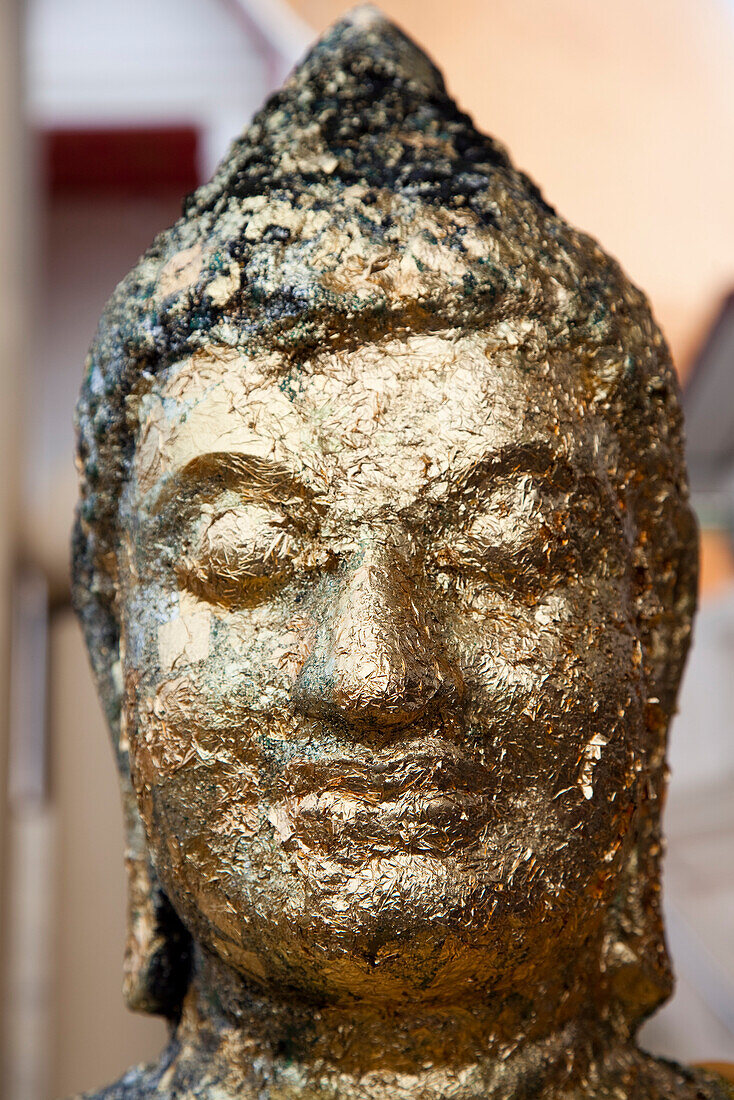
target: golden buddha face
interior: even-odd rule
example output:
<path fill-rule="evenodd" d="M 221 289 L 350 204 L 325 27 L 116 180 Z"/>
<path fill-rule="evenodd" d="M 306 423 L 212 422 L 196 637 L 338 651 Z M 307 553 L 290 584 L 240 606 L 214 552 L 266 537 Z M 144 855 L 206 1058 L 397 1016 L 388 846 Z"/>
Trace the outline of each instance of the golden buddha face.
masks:
<path fill-rule="evenodd" d="M 293 369 L 276 354 L 250 358 L 213 348 L 177 364 L 138 402 L 135 462 L 121 506 L 123 538 L 118 564 L 127 740 L 138 799 L 159 879 L 196 940 L 261 987 L 327 998 L 447 1000 L 542 983 L 546 974 L 577 970 L 597 950 L 631 836 L 643 744 L 641 651 L 631 597 L 629 532 L 601 458 L 615 447 L 608 430 L 587 409 L 574 381 L 522 371 L 498 351 L 496 336 L 481 332 L 401 335 L 346 351 L 324 352 Z"/>

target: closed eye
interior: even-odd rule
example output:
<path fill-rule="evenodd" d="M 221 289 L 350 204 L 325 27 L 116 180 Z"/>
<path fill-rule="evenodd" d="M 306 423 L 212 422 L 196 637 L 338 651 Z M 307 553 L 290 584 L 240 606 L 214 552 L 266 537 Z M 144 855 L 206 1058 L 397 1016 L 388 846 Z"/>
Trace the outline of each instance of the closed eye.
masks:
<path fill-rule="evenodd" d="M 456 572 L 479 572 L 492 580 L 511 585 L 519 581 L 537 580 L 548 583 L 556 573 L 570 570 L 572 562 L 567 534 L 568 516 L 563 498 L 554 500 L 540 493 L 530 478 L 524 477 L 513 483 L 505 483 L 492 495 L 479 499 L 475 507 L 457 531 L 447 532 L 434 557 L 437 566 Z"/>
<path fill-rule="evenodd" d="M 488 580 L 504 587 L 549 585 L 560 578 L 561 573 L 557 556 L 545 532 L 535 532 L 533 538 L 523 542 L 499 540 L 488 543 L 466 534 L 457 536 L 437 548 L 433 558 L 437 567 L 459 577 L 472 577 Z"/>
<path fill-rule="evenodd" d="M 300 539 L 281 514 L 272 508 L 249 504 L 242 504 L 214 515 L 206 525 L 191 553 L 184 555 L 177 567 L 178 581 L 195 594 L 212 602 L 229 604 L 287 578 L 292 571 L 293 561 L 300 549 Z"/>

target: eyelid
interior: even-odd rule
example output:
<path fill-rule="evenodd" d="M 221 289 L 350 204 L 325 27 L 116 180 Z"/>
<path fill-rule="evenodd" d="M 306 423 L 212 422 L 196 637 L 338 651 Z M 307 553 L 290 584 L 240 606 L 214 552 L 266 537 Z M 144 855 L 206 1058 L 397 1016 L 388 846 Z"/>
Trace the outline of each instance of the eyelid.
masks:
<path fill-rule="evenodd" d="M 566 550 L 563 533 L 567 525 L 568 517 L 566 510 L 553 507 L 549 501 L 544 507 L 531 512 L 515 508 L 501 499 L 493 501 L 485 501 L 486 509 L 475 511 L 461 531 L 447 532 L 444 543 L 433 556 L 439 568 L 471 571 L 493 577 L 526 581 L 533 576 L 545 580 L 548 566 Z"/>
<path fill-rule="evenodd" d="M 264 560 L 273 555 L 273 548 L 287 540 L 295 537 L 283 517 L 267 508 L 254 505 L 237 508 L 230 508 L 214 517 L 203 532 L 199 541 L 200 551 L 212 558 L 222 548 L 226 554 L 228 539 L 236 552 L 241 549 L 246 551 L 251 549 L 253 556 L 261 552 Z"/>
<path fill-rule="evenodd" d="M 283 517 L 271 508 L 253 505 L 240 505 L 216 512 L 209 507 L 202 513 L 209 518 L 190 555 L 183 556 L 176 569 L 179 582 L 196 595 L 214 602 L 230 602 L 242 596 L 246 591 L 265 587 L 268 583 L 283 579 L 290 570 L 290 565 L 299 550 L 297 533 L 288 529 Z"/>

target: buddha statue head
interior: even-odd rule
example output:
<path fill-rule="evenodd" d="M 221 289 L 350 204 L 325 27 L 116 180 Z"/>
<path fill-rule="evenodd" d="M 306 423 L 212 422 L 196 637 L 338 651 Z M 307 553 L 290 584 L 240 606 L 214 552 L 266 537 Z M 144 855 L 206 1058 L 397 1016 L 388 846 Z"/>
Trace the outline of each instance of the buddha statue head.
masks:
<path fill-rule="evenodd" d="M 725 1095 L 691 1071 L 667 1068 L 634 1048 L 634 1032 L 672 988 L 660 913 L 660 815 L 665 783 L 665 740 L 689 640 L 696 585 L 696 543 L 683 460 L 678 391 L 667 348 L 643 295 L 590 238 L 566 225 L 494 140 L 478 132 L 447 94 L 440 73 L 413 43 L 372 9 L 360 9 L 324 37 L 231 150 L 212 180 L 187 199 L 181 220 L 159 237 L 109 301 L 90 354 L 78 412 L 81 494 L 74 545 L 75 597 L 116 749 L 126 811 L 130 905 L 125 987 L 130 1006 L 168 1016 L 176 1029 L 166 1061 L 124 1094 L 295 1096 L 607 1096 L 610 1080 L 629 1097 Z"/>

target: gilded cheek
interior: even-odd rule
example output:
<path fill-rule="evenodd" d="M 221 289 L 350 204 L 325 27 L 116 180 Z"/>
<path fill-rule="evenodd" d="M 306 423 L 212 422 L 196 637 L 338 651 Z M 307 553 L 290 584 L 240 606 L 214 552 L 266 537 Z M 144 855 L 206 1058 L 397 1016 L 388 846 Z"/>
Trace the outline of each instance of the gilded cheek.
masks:
<path fill-rule="evenodd" d="M 154 694 L 139 701 L 135 736 L 131 740 L 131 762 L 136 786 L 150 817 L 153 801 L 167 813 L 185 810 L 191 831 L 187 841 L 182 834 L 183 852 L 189 852 L 190 845 L 218 846 L 217 838 L 237 842 L 253 835 L 259 818 L 258 809 L 261 797 L 259 774 L 259 753 L 244 724 L 233 724 L 225 728 L 216 710 L 190 677 L 177 677 L 161 684 Z"/>
<path fill-rule="evenodd" d="M 198 679 L 182 676 L 164 681 L 153 694 L 138 699 L 134 735 L 130 740 L 131 764 L 138 789 L 159 787 L 185 770 L 206 769 L 214 775 L 241 772 L 249 766 L 257 755 L 245 726 L 223 720 L 217 710 L 216 699 L 209 696 Z"/>
<path fill-rule="evenodd" d="M 178 677 L 161 684 L 154 695 L 141 698 L 138 702 L 138 716 L 134 735 L 130 740 L 131 762 L 137 787 L 154 788 L 181 769 L 195 754 L 195 739 L 196 725 L 192 713 L 193 685 L 187 677 Z"/>
<path fill-rule="evenodd" d="M 500 624 L 475 632 L 469 643 L 463 646 L 462 662 L 467 680 L 481 693 L 511 697 L 515 706 L 519 698 L 537 692 L 563 663 L 562 659 L 566 649 L 562 637 L 556 632 L 549 630 L 533 630 L 528 624 L 521 626 L 516 622 L 499 629 Z"/>
<path fill-rule="evenodd" d="M 283 702 L 283 694 L 288 695 L 298 673 L 313 647 L 317 626 L 311 618 L 298 615 L 287 619 L 288 609 L 278 606 L 271 611 L 267 609 L 257 614 L 221 616 L 217 625 L 217 637 L 231 659 L 233 674 L 238 681 L 243 698 L 255 709 L 262 709 L 267 697 L 271 702 Z"/>

